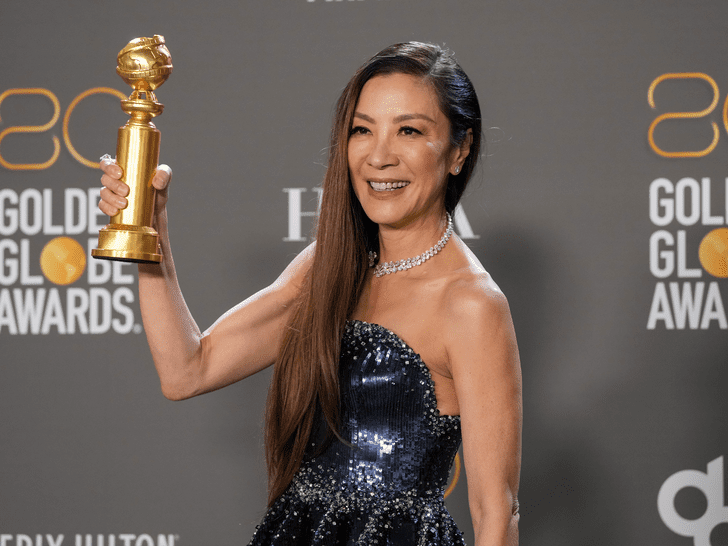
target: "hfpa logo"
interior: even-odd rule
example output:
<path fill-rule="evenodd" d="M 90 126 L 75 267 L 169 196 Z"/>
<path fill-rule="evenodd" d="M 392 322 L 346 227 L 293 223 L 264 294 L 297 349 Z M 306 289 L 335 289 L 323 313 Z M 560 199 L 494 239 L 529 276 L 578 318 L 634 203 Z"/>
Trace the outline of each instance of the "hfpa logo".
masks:
<path fill-rule="evenodd" d="M 695 546 L 711 546 L 710 535 L 714 528 L 723 523 L 728 523 L 728 506 L 724 505 L 723 457 L 721 456 L 707 464 L 707 473 L 695 470 L 682 470 L 669 477 L 660 488 L 657 501 L 659 514 L 667 527 L 678 535 L 689 537 L 693 537 Z M 703 493 L 707 501 L 707 507 L 704 514 L 696 519 L 687 519 L 678 514 L 675 508 L 675 498 L 678 492 L 687 487 L 698 489 Z"/>
<path fill-rule="evenodd" d="M 288 196 L 288 235 L 282 239 L 286 242 L 305 242 L 309 240 L 304 235 L 305 231 L 302 222 L 302 218 L 316 218 L 321 203 L 322 187 L 315 187 L 311 189 L 315 194 L 314 198 L 317 203 L 316 211 L 310 210 L 304 211 L 302 206 L 303 200 L 303 194 L 307 192 L 307 188 L 297 187 L 299 188 L 283 188 L 283 190 Z M 475 234 L 461 204 L 458 204 L 454 210 L 453 219 L 454 225 L 457 232 L 461 239 L 479 239 L 481 235 Z"/>

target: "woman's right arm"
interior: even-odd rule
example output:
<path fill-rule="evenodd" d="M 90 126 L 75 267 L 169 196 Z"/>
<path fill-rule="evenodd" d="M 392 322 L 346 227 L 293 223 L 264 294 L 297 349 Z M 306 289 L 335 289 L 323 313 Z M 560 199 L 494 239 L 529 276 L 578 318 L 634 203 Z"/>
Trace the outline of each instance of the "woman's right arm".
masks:
<path fill-rule="evenodd" d="M 139 264 L 139 298 L 143 323 L 154 362 L 159 375 L 163 393 L 168 399 L 179 400 L 221 388 L 255 373 L 272 364 L 276 359 L 284 333 L 313 253 L 313 244 L 304 250 L 272 285 L 239 304 L 217 320 L 207 331 L 201 332 L 188 309 L 178 283 L 169 241 L 166 206 L 171 170 L 165 166 L 160 166 L 153 180 L 157 193 L 154 225 L 159 234 L 163 259 L 160 265 Z M 122 170 L 111 160 L 102 160 L 101 167 L 103 171 L 100 209 L 111 217 L 126 204 L 127 186 L 118 180 Z"/>

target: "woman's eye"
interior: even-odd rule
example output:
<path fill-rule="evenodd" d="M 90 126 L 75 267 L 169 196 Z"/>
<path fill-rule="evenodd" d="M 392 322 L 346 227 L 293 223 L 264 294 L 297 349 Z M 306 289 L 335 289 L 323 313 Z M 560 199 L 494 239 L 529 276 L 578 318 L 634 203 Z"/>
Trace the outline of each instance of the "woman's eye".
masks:
<path fill-rule="evenodd" d="M 366 127 L 360 126 L 354 126 L 350 131 L 350 136 L 360 134 L 365 134 L 369 131 Z"/>
<path fill-rule="evenodd" d="M 421 134 L 421 132 L 413 127 L 407 126 L 403 126 L 400 130 L 404 135 L 409 136 L 417 134 Z"/>

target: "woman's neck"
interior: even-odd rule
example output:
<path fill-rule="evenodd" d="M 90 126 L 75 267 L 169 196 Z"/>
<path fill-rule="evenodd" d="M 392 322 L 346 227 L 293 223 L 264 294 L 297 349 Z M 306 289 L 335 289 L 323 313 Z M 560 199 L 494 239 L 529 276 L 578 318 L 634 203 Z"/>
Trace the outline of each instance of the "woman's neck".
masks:
<path fill-rule="evenodd" d="M 442 236 L 447 226 L 447 218 L 444 212 L 420 217 L 405 226 L 396 228 L 386 225 L 379 225 L 379 263 L 401 260 L 418 256 L 432 247 Z"/>

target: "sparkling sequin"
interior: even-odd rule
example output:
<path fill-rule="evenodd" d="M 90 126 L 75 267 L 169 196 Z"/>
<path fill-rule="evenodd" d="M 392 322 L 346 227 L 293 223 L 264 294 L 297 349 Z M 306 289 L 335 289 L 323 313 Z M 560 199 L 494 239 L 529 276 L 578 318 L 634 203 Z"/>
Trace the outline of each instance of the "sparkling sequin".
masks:
<path fill-rule="evenodd" d="M 419 356 L 395 334 L 384 327 L 359 321 L 348 321 L 342 342 L 340 364 L 341 414 L 341 434 L 352 446 L 333 440 L 321 454 L 307 457 L 288 488 L 268 511 L 248 546 L 394 546 L 425 546 L 464 545 L 462 536 L 444 505 L 443 494 L 453 460 L 461 441 L 460 420 L 458 416 L 443 416 L 439 414 L 430 372 Z M 318 439 L 312 438 L 309 453 L 315 453 Z"/>

